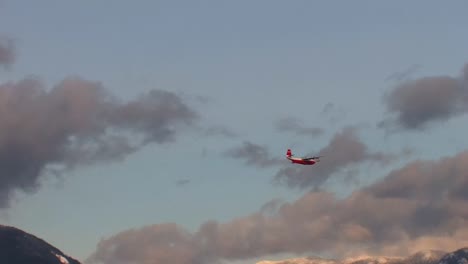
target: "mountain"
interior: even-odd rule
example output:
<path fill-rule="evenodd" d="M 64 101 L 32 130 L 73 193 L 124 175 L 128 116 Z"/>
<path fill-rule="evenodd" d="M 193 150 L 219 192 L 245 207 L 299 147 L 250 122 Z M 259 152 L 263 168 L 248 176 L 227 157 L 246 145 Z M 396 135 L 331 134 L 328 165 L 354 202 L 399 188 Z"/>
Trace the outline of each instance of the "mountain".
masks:
<path fill-rule="evenodd" d="M 80 262 L 66 255 L 58 249 L 41 239 L 14 227 L 0 225 L 0 263 L 11 264 L 81 264 Z"/>
<path fill-rule="evenodd" d="M 465 247 L 450 253 L 446 255 L 441 259 L 440 260 L 438 264 L 468 264 L 468 247 Z"/>
<path fill-rule="evenodd" d="M 375 257 L 371 256 L 366 256 L 349 258 L 336 260 L 337 259 L 325 259 L 312 257 L 304 258 L 299 258 L 277 261 L 260 261 L 255 264 L 468 264 L 468 248 L 463 248 L 456 251 L 449 253 L 443 251 L 433 250 L 421 251 L 407 257 L 385 257 L 379 256 Z"/>

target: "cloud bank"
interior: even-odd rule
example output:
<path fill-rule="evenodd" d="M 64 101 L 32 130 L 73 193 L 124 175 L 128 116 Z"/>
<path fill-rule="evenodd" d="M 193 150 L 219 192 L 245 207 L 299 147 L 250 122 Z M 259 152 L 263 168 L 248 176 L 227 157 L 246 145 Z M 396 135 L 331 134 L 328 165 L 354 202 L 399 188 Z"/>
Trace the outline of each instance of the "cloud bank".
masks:
<path fill-rule="evenodd" d="M 40 178 L 51 167 L 72 168 L 78 165 L 121 159 L 147 143 L 162 143 L 174 141 L 176 133 L 181 126 L 193 124 L 197 117 L 196 113 L 181 101 L 177 95 L 167 91 L 153 90 L 131 101 L 121 102 L 111 95 L 100 83 L 77 78 L 67 78 L 49 90 L 45 89 L 40 81 L 34 78 L 27 78 L 22 81 L 0 84 L 0 208 L 5 208 L 9 206 L 11 195 L 17 190 L 34 193 L 39 186 Z"/>
<path fill-rule="evenodd" d="M 341 257 L 358 254 L 407 255 L 423 249 L 434 248 L 450 251 L 468 243 L 468 196 L 466 192 L 468 185 L 468 152 L 464 152 L 435 161 L 416 161 L 391 172 L 382 180 L 355 192 L 347 198 L 339 199 L 332 193 L 322 192 L 309 192 L 296 201 L 279 205 L 276 212 L 266 214 L 262 211 L 224 223 L 208 221 L 201 225 L 196 232 L 191 233 L 174 223 L 158 224 L 125 231 L 103 240 L 98 244 L 96 252 L 88 259 L 88 263 L 122 264 L 127 263 L 170 263 L 177 264 L 200 263 L 213 263 L 225 259 L 237 260 L 283 253 L 326 253 Z"/>

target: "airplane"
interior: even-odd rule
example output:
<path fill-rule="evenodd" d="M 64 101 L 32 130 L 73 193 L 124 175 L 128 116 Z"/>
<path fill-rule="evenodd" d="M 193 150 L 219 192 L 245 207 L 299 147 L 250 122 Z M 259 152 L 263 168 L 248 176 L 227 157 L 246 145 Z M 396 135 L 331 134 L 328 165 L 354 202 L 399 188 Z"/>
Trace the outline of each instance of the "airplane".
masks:
<path fill-rule="evenodd" d="M 323 156 L 305 157 L 294 157 L 292 153 L 291 149 L 287 149 L 286 158 L 292 162 L 293 163 L 304 165 L 313 165 L 321 160 L 319 158 Z"/>

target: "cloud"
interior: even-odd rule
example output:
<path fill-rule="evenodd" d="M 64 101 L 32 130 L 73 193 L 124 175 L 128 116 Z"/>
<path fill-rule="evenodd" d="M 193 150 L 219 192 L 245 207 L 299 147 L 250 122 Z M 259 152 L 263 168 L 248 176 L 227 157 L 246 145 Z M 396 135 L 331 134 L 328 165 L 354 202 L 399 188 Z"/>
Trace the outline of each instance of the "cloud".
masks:
<path fill-rule="evenodd" d="M 223 223 L 208 221 L 201 225 L 197 231 L 189 233 L 175 224 L 154 225 L 122 232 L 99 243 L 97 250 L 89 259 L 89 263 L 172 263 L 176 264 L 197 263 L 214 263 L 218 260 L 227 259 L 238 260 L 284 253 L 299 254 L 330 254 L 341 257 L 357 254 L 386 255 L 407 255 L 423 249 L 434 248 L 448 251 L 456 249 L 468 242 L 468 197 L 466 193 L 468 186 L 468 151 L 436 161 L 416 161 L 390 173 L 382 180 L 355 192 L 347 198 L 339 199 L 332 193 L 322 192 L 310 192 L 293 202 L 280 204 L 276 201 L 269 202 L 258 212 Z M 265 208 L 277 208 L 275 212 L 264 214 Z"/>
<path fill-rule="evenodd" d="M 398 71 L 388 76 L 385 80 L 388 81 L 393 81 L 400 82 L 408 80 L 413 74 L 422 68 L 422 65 L 418 64 L 413 64 L 406 69 L 401 71 Z"/>
<path fill-rule="evenodd" d="M 330 102 L 329 102 L 325 104 L 321 112 L 321 115 L 327 117 L 329 122 L 333 124 L 343 120 L 345 118 L 346 114 L 345 110 L 341 108 Z"/>
<path fill-rule="evenodd" d="M 149 143 L 163 143 L 175 140 L 175 135 L 181 125 L 191 125 L 198 116 L 174 94 L 166 91 L 154 90 L 134 100 L 127 102 L 121 102 L 108 93 L 100 83 L 77 78 L 67 78 L 51 89 L 46 90 L 40 81 L 34 78 L 28 78 L 15 83 L 11 82 L 0 85 L 0 208 L 8 207 L 12 194 L 17 190 L 32 192 L 37 190 L 41 176 L 50 167 L 58 167 L 70 169 L 78 165 L 86 165 L 92 163 L 122 159 L 142 146 Z"/>
<path fill-rule="evenodd" d="M 238 136 L 237 134 L 230 129 L 224 126 L 211 126 L 213 127 L 209 127 L 204 130 L 205 132 L 203 133 L 207 136 L 223 136 L 229 138 L 234 138 Z"/>
<path fill-rule="evenodd" d="M 175 182 L 176 186 L 184 186 L 190 183 L 192 181 L 189 179 L 180 179 Z"/>
<path fill-rule="evenodd" d="M 10 39 L 0 38 L 0 66 L 1 66 L 7 67 L 13 64 L 15 59 L 14 44 L 12 40 Z"/>
<path fill-rule="evenodd" d="M 449 76 L 435 76 L 405 81 L 396 86 L 390 93 L 384 96 L 384 100 L 388 113 L 396 115 L 396 119 L 386 119 L 379 123 L 379 127 L 388 128 L 397 127 L 412 130 L 421 130 L 426 128 L 431 123 L 438 121 L 445 121 L 455 116 L 466 113 L 468 109 L 468 65 L 466 65 L 460 78 L 456 78 Z"/>
<path fill-rule="evenodd" d="M 319 164 L 312 166 L 287 166 L 280 169 L 274 178 L 279 182 L 283 183 L 290 187 L 309 188 L 309 187 L 316 188 L 320 187 L 329 178 L 335 173 L 340 171 L 350 165 L 354 165 L 364 162 L 376 162 L 386 164 L 394 158 L 390 155 L 387 155 L 379 152 L 373 153 L 369 152 L 366 145 L 359 139 L 354 128 L 350 127 L 346 127 L 341 131 L 334 135 L 329 144 L 318 152 L 318 155 L 325 156 L 321 160 Z"/>
<path fill-rule="evenodd" d="M 278 120 L 275 124 L 276 129 L 282 132 L 292 132 L 298 135 L 321 136 L 324 132 L 324 130 L 320 128 L 316 127 L 306 127 L 301 124 L 302 122 L 295 118 L 291 117 L 287 118 L 283 118 Z"/>
<path fill-rule="evenodd" d="M 357 165 L 366 162 L 377 163 L 381 165 L 385 165 L 396 159 L 396 155 L 386 154 L 379 152 L 370 152 L 367 147 L 358 137 L 356 133 L 356 128 L 352 127 L 346 127 L 341 131 L 336 133 L 327 146 L 322 149 L 317 153 L 310 154 L 324 156 L 321 160 L 319 164 L 312 166 L 290 165 L 289 161 L 283 158 L 275 158 L 270 155 L 267 147 L 247 141 L 244 142 L 242 146 L 226 151 L 225 155 L 229 157 L 238 159 L 245 160 L 246 165 L 263 168 L 267 167 L 278 166 L 279 169 L 274 178 L 274 182 L 278 184 L 283 184 L 291 188 L 311 188 L 317 190 L 331 177 L 336 173 L 341 172 L 345 169 L 353 165 Z M 347 171 L 346 180 L 352 180 L 359 170 L 355 169 Z"/>
<path fill-rule="evenodd" d="M 203 264 L 201 252 L 202 250 L 196 242 L 193 235 L 176 224 L 168 223 L 149 226 L 144 228 L 125 231 L 111 238 L 113 242 L 101 241 L 98 245 L 98 250 L 87 262 L 92 262 L 97 261 L 103 263 L 121 264 L 136 263 L 146 264 L 157 263 L 168 263 L 177 264 L 184 263 Z"/>
<path fill-rule="evenodd" d="M 253 166 L 264 167 L 272 166 L 280 164 L 281 160 L 274 158 L 270 157 L 268 150 L 265 146 L 259 145 L 248 141 L 244 141 L 242 146 L 226 151 L 224 154 L 229 157 L 240 159 L 244 159 L 247 165 Z"/>

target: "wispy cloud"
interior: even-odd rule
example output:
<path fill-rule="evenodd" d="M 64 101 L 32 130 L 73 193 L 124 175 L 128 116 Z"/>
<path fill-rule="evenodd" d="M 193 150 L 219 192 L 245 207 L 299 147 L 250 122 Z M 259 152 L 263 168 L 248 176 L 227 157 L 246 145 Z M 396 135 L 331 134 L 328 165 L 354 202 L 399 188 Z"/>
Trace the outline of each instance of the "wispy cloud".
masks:
<path fill-rule="evenodd" d="M 330 102 L 329 102 L 325 104 L 321 112 L 322 115 L 328 118 L 328 121 L 333 124 L 344 119 L 346 115 L 346 113 L 343 109 L 338 107 L 334 104 Z"/>
<path fill-rule="evenodd" d="M 8 67 L 9 66 L 13 64 L 15 59 L 15 53 L 14 44 L 12 40 L 8 38 L 1 38 L 0 36 L 0 66 Z"/>
<path fill-rule="evenodd" d="M 413 74 L 422 68 L 422 65 L 418 64 L 413 64 L 406 69 L 399 71 L 395 72 L 388 76 L 385 80 L 388 81 L 393 81 L 400 82 L 405 81 L 410 79 Z"/>
<path fill-rule="evenodd" d="M 252 166 L 265 167 L 272 166 L 280 164 L 281 160 L 277 158 L 270 157 L 269 151 L 268 151 L 267 147 L 260 145 L 248 141 L 244 141 L 242 146 L 226 151 L 224 154 L 229 157 L 245 160 L 246 164 Z"/>
<path fill-rule="evenodd" d="M 184 186 L 190 183 L 192 181 L 189 179 L 180 179 L 175 182 L 177 186 Z"/>
<path fill-rule="evenodd" d="M 287 117 L 289 118 L 283 118 L 278 120 L 275 124 L 276 129 L 282 132 L 290 132 L 294 133 L 298 135 L 315 136 L 319 136 L 323 134 L 324 132 L 325 131 L 321 128 L 317 127 L 310 127 L 304 126 L 302 122 L 296 118 L 292 117 Z"/>
<path fill-rule="evenodd" d="M 204 130 L 204 134 L 208 136 L 222 136 L 230 138 L 234 138 L 238 136 L 233 130 L 228 128 L 224 126 L 219 126 L 212 126 L 205 129 Z"/>

